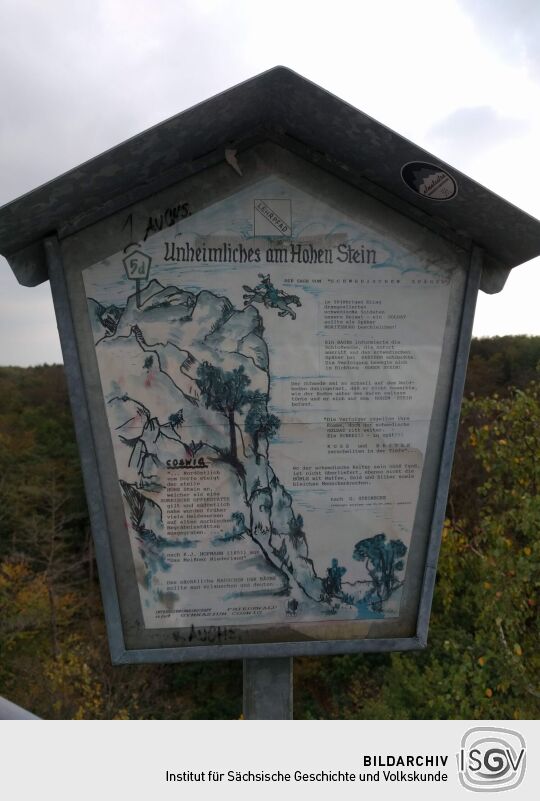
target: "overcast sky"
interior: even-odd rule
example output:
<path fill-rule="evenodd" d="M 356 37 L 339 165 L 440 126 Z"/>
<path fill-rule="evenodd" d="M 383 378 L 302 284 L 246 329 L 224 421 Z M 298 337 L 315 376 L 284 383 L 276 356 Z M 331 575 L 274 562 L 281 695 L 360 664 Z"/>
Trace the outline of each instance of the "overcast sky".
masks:
<path fill-rule="evenodd" d="M 296 0 L 152 0 L 0 0 L 0 205 L 176 113 L 277 64 L 290 67 L 441 158 L 536 217 L 540 218 L 540 0 L 334 0 L 327 2 Z M 18 286 L 5 260 L 0 257 L 0 364 L 24 365 L 62 361 L 48 284 L 30 290 Z M 514 269 L 501 295 L 480 297 L 474 333 L 479 336 L 524 333 L 540 335 L 540 259 Z"/>

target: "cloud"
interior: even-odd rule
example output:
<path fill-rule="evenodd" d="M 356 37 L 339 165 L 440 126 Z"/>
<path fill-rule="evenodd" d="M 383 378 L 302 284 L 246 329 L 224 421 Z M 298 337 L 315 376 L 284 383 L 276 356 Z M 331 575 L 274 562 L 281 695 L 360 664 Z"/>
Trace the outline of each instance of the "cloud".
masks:
<path fill-rule="evenodd" d="M 526 134 L 531 127 L 528 121 L 502 117 L 492 106 L 476 106 L 456 109 L 429 129 L 429 136 L 444 146 L 446 150 L 466 151 L 473 158 L 475 152 L 483 152 L 502 143 Z"/>
<path fill-rule="evenodd" d="M 0 296 L 3 300 L 1 306 L 0 341 L 0 365 L 13 365 L 28 366 L 48 362 L 62 363 L 62 357 L 51 295 L 50 286 L 48 282 L 34 288 L 23 287 L 18 284 L 5 259 L 0 256 Z"/>
<path fill-rule="evenodd" d="M 540 3 L 536 0 L 459 0 L 462 9 L 472 21 L 479 36 L 492 42 L 504 58 L 513 62 L 520 61 L 536 76 L 540 75 Z"/>
<path fill-rule="evenodd" d="M 516 184 L 517 176 L 528 175 L 528 166 L 516 171 L 513 160 L 508 175 L 490 166 L 491 148 L 500 143 L 509 147 L 527 128 L 517 117 L 538 118 L 538 87 L 530 78 L 540 73 L 540 0 L 450 0 L 446 2 L 379 0 L 378 4 L 335 0 L 330 7 L 321 0 L 277 0 L 267 5 L 247 0 L 160 0 L 153 4 L 143 0 L 1 0 L 0 101 L 0 205 L 180 111 L 278 63 L 286 64 L 436 153 L 466 172 L 471 166 L 487 186 L 497 179 L 501 194 L 509 193 L 520 206 L 529 195 L 531 207 L 537 202 L 533 180 Z M 0 363 L 32 363 L 61 358 L 48 289 L 18 288 L 6 263 L 0 259 L 0 343 L 4 348 Z M 434 34 L 443 30 L 446 41 L 460 42 L 453 58 L 435 58 L 440 41 Z M 521 158 L 530 160 L 538 139 L 531 133 L 518 141 Z M 428 137 L 424 132 L 438 118 Z M 528 79 L 524 63 L 532 70 Z"/>
<path fill-rule="evenodd" d="M 236 27 L 240 21 L 234 8 L 218 22 L 209 15 L 209 5 L 161 0 L 155 13 L 149 4 L 140 0 L 99 0 L 75 3 L 70 0 L 3 0 L 0 4 L 0 28 L 2 35 L 0 54 L 0 105 L 2 112 L 0 131 L 0 205 L 214 93 L 223 86 L 249 77 L 249 67 L 243 65 L 241 51 L 234 47 Z M 228 42 L 226 78 L 220 56 L 223 37 Z M 212 53 L 212 59 L 201 53 L 201 41 L 205 53 Z"/>

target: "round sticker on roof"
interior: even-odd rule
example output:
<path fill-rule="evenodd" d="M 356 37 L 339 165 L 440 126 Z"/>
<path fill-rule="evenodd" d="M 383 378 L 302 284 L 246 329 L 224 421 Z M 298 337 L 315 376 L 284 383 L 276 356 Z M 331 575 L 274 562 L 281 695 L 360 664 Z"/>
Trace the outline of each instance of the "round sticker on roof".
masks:
<path fill-rule="evenodd" d="M 451 175 L 439 166 L 433 164 L 422 162 L 411 162 L 404 165 L 401 170 L 401 175 L 403 180 L 409 188 L 417 194 L 427 199 L 439 201 L 445 201 L 454 198 L 457 194 L 457 183 Z"/>

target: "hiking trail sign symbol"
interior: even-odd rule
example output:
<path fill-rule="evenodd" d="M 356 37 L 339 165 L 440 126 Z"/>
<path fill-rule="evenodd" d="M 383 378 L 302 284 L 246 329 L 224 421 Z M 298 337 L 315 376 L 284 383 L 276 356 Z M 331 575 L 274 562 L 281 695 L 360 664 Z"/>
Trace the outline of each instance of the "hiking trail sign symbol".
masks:
<path fill-rule="evenodd" d="M 140 296 L 141 282 L 147 282 L 149 277 L 149 272 L 152 260 L 151 257 L 139 250 L 135 250 L 123 258 L 123 262 L 127 277 L 131 280 L 135 280 L 136 284 L 136 302 L 137 308 L 140 308 Z"/>

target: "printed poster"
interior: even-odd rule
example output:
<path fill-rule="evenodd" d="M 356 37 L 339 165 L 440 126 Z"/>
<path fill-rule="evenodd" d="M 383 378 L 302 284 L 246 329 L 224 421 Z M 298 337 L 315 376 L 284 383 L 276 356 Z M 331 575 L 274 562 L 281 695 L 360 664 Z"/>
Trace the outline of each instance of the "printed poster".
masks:
<path fill-rule="evenodd" d="M 449 304 L 451 273 L 446 267 L 353 219 L 277 177 L 272 177 L 150 235 L 84 271 L 83 275 L 97 360 L 145 624 L 149 629 L 207 625 L 235 625 L 393 618 L 399 614 Z"/>

